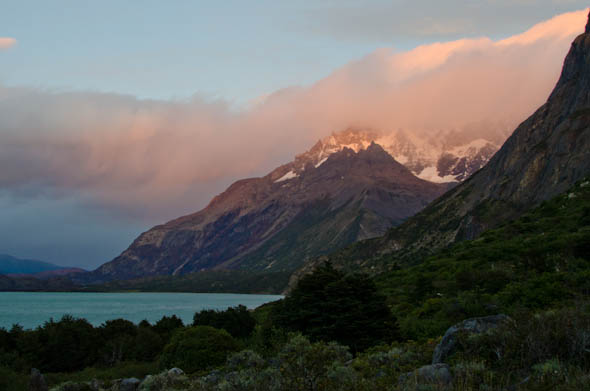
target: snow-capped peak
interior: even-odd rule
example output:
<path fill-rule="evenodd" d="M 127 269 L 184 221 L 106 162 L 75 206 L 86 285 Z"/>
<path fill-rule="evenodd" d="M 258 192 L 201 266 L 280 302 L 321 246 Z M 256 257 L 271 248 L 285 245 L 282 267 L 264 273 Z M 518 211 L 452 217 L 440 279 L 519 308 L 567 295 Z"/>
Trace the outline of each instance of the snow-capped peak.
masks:
<path fill-rule="evenodd" d="M 373 142 L 380 145 L 386 152 L 420 178 L 436 183 L 453 182 L 460 182 L 466 179 L 473 173 L 483 167 L 499 148 L 498 144 L 484 138 L 475 138 L 461 137 L 461 142 L 457 142 L 458 138 L 454 132 L 437 132 L 435 136 L 424 136 L 417 132 L 399 130 L 387 132 L 380 132 L 369 129 L 355 128 L 349 128 L 340 132 L 335 132 L 319 141 L 309 150 L 297 156 L 294 161 L 274 171 L 271 176 L 275 183 L 284 182 L 299 177 L 307 167 L 318 168 L 324 164 L 332 154 L 339 152 L 347 148 L 357 153 L 370 147 Z"/>
<path fill-rule="evenodd" d="M 378 132 L 370 129 L 354 128 L 349 128 L 343 131 L 333 133 L 329 136 L 319 141 L 308 151 L 297 156 L 293 164 L 294 173 L 299 173 L 310 163 L 317 168 L 327 161 L 329 156 L 346 148 L 350 149 L 357 153 L 361 150 L 367 149 L 372 142 L 381 145 L 385 151 L 409 169 L 420 178 L 439 183 L 457 181 L 462 181 L 486 164 L 499 147 L 496 143 L 482 138 L 475 138 L 466 142 L 458 143 L 454 140 L 455 136 L 453 132 L 438 132 L 435 137 L 420 136 L 413 132 L 400 130 L 387 132 Z"/>

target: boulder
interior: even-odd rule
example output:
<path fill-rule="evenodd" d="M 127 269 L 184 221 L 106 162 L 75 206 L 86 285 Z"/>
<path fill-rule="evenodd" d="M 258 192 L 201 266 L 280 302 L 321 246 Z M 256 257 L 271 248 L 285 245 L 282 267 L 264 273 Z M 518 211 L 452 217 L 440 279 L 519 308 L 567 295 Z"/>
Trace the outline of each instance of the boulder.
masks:
<path fill-rule="evenodd" d="M 173 376 L 179 376 L 185 374 L 183 373 L 185 372 L 180 369 L 175 367 L 168 370 L 168 375 Z"/>
<path fill-rule="evenodd" d="M 502 324 L 510 320 L 510 318 L 502 313 L 497 315 L 467 319 L 449 328 L 444 335 L 441 341 L 436 347 L 433 354 L 432 364 L 436 364 L 443 363 L 446 358 L 453 353 L 456 347 L 458 334 L 465 332 L 471 334 L 479 334 L 486 333 L 496 328 Z"/>
<path fill-rule="evenodd" d="M 48 387 L 47 385 L 44 377 L 38 369 L 32 367 L 29 385 L 29 391 L 48 391 Z"/>
<path fill-rule="evenodd" d="M 424 366 L 400 376 L 398 381 L 400 385 L 406 385 L 410 382 L 417 385 L 426 384 L 444 386 L 444 387 L 452 385 L 453 378 L 448 365 L 446 364 L 434 364 Z"/>

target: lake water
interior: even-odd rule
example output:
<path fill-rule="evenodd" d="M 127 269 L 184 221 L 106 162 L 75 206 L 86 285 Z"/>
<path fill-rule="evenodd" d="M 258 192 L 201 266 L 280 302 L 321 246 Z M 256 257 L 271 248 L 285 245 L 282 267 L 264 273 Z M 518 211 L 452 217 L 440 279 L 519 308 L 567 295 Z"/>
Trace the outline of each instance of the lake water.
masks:
<path fill-rule="evenodd" d="M 191 323 L 195 312 L 205 309 L 216 309 L 221 310 L 241 304 L 251 309 L 268 302 L 279 300 L 283 296 L 273 295 L 226 294 L 184 293 L 84 293 L 62 292 L 57 293 L 49 292 L 0 292 L 0 326 L 9 329 L 15 322 L 26 328 L 35 328 L 51 318 L 58 320 L 65 314 L 87 319 L 91 323 L 96 326 L 110 319 L 123 318 L 137 323 L 146 318 L 152 324 L 165 315 L 169 316 L 174 314 L 181 318 L 185 324 Z"/>

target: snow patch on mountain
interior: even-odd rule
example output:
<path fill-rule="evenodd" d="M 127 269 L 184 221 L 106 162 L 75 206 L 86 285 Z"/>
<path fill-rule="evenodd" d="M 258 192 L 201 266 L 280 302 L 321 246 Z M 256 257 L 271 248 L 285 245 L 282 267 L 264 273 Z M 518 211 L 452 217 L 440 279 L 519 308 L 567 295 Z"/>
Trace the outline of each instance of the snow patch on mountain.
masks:
<path fill-rule="evenodd" d="M 328 157 L 323 157 L 325 158 L 322 158 L 319 162 L 315 164 L 315 168 L 317 168 L 327 161 Z"/>
<path fill-rule="evenodd" d="M 299 175 L 292 170 L 290 171 L 289 171 L 281 177 L 278 179 L 274 181 L 276 183 L 286 181 L 298 177 Z"/>
<path fill-rule="evenodd" d="M 438 183 L 459 182 L 455 175 L 446 175 L 442 177 L 439 174 L 436 167 L 431 166 L 423 169 L 417 176 L 420 178 L 431 182 Z"/>

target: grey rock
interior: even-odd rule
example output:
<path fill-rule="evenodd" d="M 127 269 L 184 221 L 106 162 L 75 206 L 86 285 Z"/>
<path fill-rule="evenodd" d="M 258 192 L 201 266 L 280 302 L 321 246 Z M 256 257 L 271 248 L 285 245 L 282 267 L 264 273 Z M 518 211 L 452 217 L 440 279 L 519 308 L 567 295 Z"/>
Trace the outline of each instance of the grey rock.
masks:
<path fill-rule="evenodd" d="M 446 364 L 434 364 L 424 366 L 400 376 L 398 382 L 400 385 L 404 385 L 410 382 L 417 385 L 422 384 L 434 384 L 444 386 L 449 386 L 452 384 L 453 378 L 448 365 Z"/>
<path fill-rule="evenodd" d="M 172 369 L 168 370 L 168 375 L 173 376 L 179 376 L 184 374 L 184 371 L 180 369 L 175 367 L 176 368 L 170 368 Z"/>
<path fill-rule="evenodd" d="M 221 378 L 222 373 L 218 370 L 213 370 L 206 376 L 202 379 L 208 384 L 215 384 L 219 382 Z"/>
<path fill-rule="evenodd" d="M 464 332 L 472 334 L 482 334 L 496 328 L 502 324 L 510 320 L 510 318 L 503 314 L 484 317 L 472 318 L 463 321 L 449 328 L 444 335 L 440 343 L 436 347 L 433 354 L 432 364 L 437 364 L 441 363 L 455 350 L 457 341 L 458 334 Z"/>
<path fill-rule="evenodd" d="M 44 377 L 38 369 L 32 367 L 31 371 L 31 375 L 29 385 L 29 390 L 32 391 L 45 391 L 49 390 L 47 385 Z"/>

